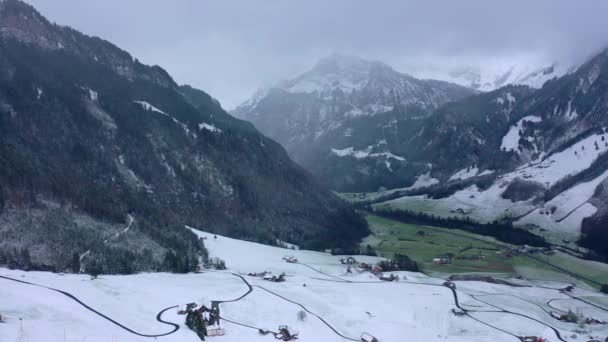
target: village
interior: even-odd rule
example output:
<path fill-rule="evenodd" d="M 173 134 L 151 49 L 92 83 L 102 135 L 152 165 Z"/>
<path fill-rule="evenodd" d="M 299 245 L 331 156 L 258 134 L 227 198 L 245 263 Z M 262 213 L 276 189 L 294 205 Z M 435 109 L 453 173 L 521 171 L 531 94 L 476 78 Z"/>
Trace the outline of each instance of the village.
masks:
<path fill-rule="evenodd" d="M 339 276 L 328 274 L 320 270 L 316 270 L 305 264 L 301 264 L 295 255 L 285 255 L 280 260 L 286 264 L 301 265 L 337 281 L 354 282 L 348 278 L 357 275 L 369 274 L 380 281 L 391 282 L 408 281 L 406 276 L 400 277 L 396 272 L 417 270 L 416 263 L 402 255 L 396 255 L 393 260 L 384 259 L 373 263 L 358 261 L 356 256 L 348 256 L 340 257 L 338 261 L 343 270 Z M 193 330 L 204 340 L 203 336 L 223 336 L 226 332 L 219 325 L 220 319 L 219 306 L 215 304 L 215 308 L 210 310 L 202 304 L 199 308 L 193 303 L 180 313 L 188 315 L 199 315 L 203 325 L 187 325 Z M 478 281 L 515 287 L 522 286 L 512 282 L 487 276 L 475 275 L 452 276 L 440 285 L 451 290 L 456 301 L 458 297 L 455 281 Z M 580 314 L 576 315 L 570 311 L 565 313 L 561 312 L 551 311 L 549 316 L 562 322 L 571 323 L 579 323 L 587 325 L 606 325 L 605 321 L 589 317 L 584 317 Z M 287 282 L 294 276 L 285 271 L 274 273 L 268 270 L 262 271 L 251 271 L 240 275 L 268 282 L 277 283 Z M 276 331 L 257 329 L 260 335 L 272 335 L 275 339 L 285 341 L 297 340 L 300 336 L 298 331 L 286 325 L 279 325 Z M 479 250 L 477 255 L 444 255 L 434 259 L 433 262 L 439 265 L 450 264 L 453 258 L 480 260 L 484 259 L 483 251 Z M 455 317 L 468 316 L 470 310 L 462 307 L 456 302 L 456 307 L 450 310 Z M 521 341 L 530 342 L 548 342 L 549 340 L 539 336 L 526 335 L 518 337 Z M 379 342 L 380 340 L 368 332 L 362 332 L 357 341 L 366 342 Z M 575 289 L 574 285 L 569 285 L 559 290 L 560 293 L 570 293 Z M 513 251 L 509 250 L 499 251 L 503 257 L 511 257 Z M 303 310 L 297 314 L 302 321 L 306 315 Z M 302 283 L 301 287 L 307 287 L 306 283 Z M 467 248 L 461 252 L 465 252 L 472 248 Z M 192 321 L 191 317 L 185 320 Z M 543 250 L 537 252 L 548 252 Z"/>

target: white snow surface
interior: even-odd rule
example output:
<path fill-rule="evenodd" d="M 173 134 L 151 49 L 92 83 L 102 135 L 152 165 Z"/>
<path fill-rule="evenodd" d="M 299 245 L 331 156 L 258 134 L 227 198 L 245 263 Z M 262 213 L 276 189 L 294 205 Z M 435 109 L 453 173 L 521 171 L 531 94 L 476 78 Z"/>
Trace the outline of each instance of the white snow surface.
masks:
<path fill-rule="evenodd" d="M 586 138 L 559 152 L 552 154 L 545 158 L 534 161 L 519 168 L 515 171 L 499 177 L 507 181 L 520 177 L 524 179 L 538 182 L 546 186 L 550 186 L 566 176 L 575 174 L 589 168 L 594 161 L 598 158 L 600 154 L 605 153 L 608 149 L 603 141 L 601 141 L 603 135 L 606 140 L 606 134 L 594 134 Z M 597 141 L 598 149 L 594 148 Z"/>
<path fill-rule="evenodd" d="M 479 168 L 475 167 L 468 167 L 470 168 L 465 168 L 452 175 L 449 179 L 449 181 L 461 179 L 463 180 L 469 178 L 474 177 L 478 174 L 479 170 Z"/>
<path fill-rule="evenodd" d="M 147 111 L 151 111 L 156 112 L 167 116 L 171 116 L 170 115 L 161 110 L 156 107 L 145 101 L 132 101 L 139 104 Z"/>
<path fill-rule="evenodd" d="M 200 130 L 204 130 L 202 129 L 208 130 L 212 132 L 216 132 L 218 133 L 222 132 L 221 129 L 218 128 L 211 124 L 203 123 L 199 123 L 199 125 L 198 125 Z"/>
<path fill-rule="evenodd" d="M 423 72 L 415 72 L 414 75 L 421 77 L 438 79 L 454 83 L 473 88 L 480 91 L 492 91 L 509 84 L 520 85 L 525 85 L 535 88 L 541 88 L 545 82 L 553 78 L 562 76 L 573 71 L 574 67 L 568 64 L 560 63 L 549 64 L 536 62 L 530 64 L 529 61 L 513 64 L 507 61 L 501 61 L 495 65 L 491 63 L 482 67 L 464 67 L 455 69 L 449 72 L 439 72 L 435 71 Z"/>
<path fill-rule="evenodd" d="M 542 121 L 542 118 L 538 116 L 526 116 L 518 121 L 515 126 L 511 126 L 507 134 L 503 137 L 501 145 L 501 149 L 503 149 L 506 151 L 514 151 L 518 152 L 519 143 L 520 137 L 520 132 L 523 126 L 523 121 L 534 122 L 538 122 Z"/>
<path fill-rule="evenodd" d="M 89 88 L 88 90 L 89 94 L 89 97 L 91 101 L 97 101 L 98 99 L 98 93 L 95 91 Z"/>
<path fill-rule="evenodd" d="M 523 225 L 532 224 L 544 228 L 578 235 L 581 231 L 582 220 L 593 215 L 598 209 L 588 202 L 593 195 L 598 185 L 608 177 L 608 170 L 603 174 L 588 182 L 578 184 L 560 194 L 547 203 L 541 208 L 535 210 L 514 223 L 517 225 Z"/>
<path fill-rule="evenodd" d="M 170 118 L 176 124 L 182 128 L 186 135 L 196 138 L 198 136 L 190 130 L 187 125 L 170 115 L 156 107 L 145 101 L 132 101 L 142 106 L 146 111 L 150 111 L 158 113 L 166 116 Z M 202 129 L 200 125 L 199 123 L 199 128 Z"/>
<path fill-rule="evenodd" d="M 374 146 L 373 145 L 363 150 L 355 150 L 354 147 L 350 147 L 343 149 L 331 149 L 332 153 L 340 157 L 353 157 L 357 159 L 372 158 L 384 157 L 396 159 L 400 161 L 405 161 L 405 158 L 394 154 L 390 152 L 371 152 Z"/>
<path fill-rule="evenodd" d="M 512 342 L 514 337 L 465 317 L 456 317 L 451 313 L 454 303 L 451 291 L 439 285 L 444 281 L 417 273 L 399 272 L 400 282 L 382 282 L 368 273 L 345 276 L 345 266 L 339 263 L 340 257 L 318 252 L 271 247 L 192 230 L 203 239 L 211 255 L 225 259 L 229 271 L 205 271 L 199 274 L 179 274 L 153 273 L 124 276 L 101 276 L 95 281 L 84 275 L 63 275 L 44 272 L 26 272 L 0 268 L 0 275 L 47 286 L 71 293 L 88 305 L 135 331 L 146 334 L 164 334 L 172 328 L 155 320 L 156 315 L 163 309 L 193 302 L 209 306 L 211 300 L 231 300 L 246 294 L 248 289 L 241 279 L 231 273 L 271 271 L 275 274 L 285 271 L 287 280 L 283 283 L 275 283 L 252 277 L 244 276 L 254 287 L 242 300 L 221 304 L 221 315 L 225 318 L 255 327 L 276 330 L 278 325 L 285 324 L 299 333 L 299 341 L 308 342 L 346 341 L 311 313 L 319 315 L 340 333 L 356 340 L 365 331 L 383 342 L 401 342 L 406 335 L 409 341 L 483 341 Z M 0 311 L 7 323 L 0 324 L 1 341 L 135 341 L 150 341 L 150 338 L 136 336 L 92 313 L 68 297 L 48 289 L 16 282 L 0 278 Z M 583 302 L 572 303 L 567 296 L 549 288 L 529 287 L 524 289 L 478 282 L 457 282 L 458 294 L 461 305 L 480 310 L 493 309 L 471 297 L 479 294 L 483 300 L 511 311 L 524 314 L 556 327 L 563 336 L 570 336 L 577 326 L 556 321 L 534 303 L 543 306 L 552 298 L 563 309 L 584 305 L 583 309 L 591 311 Z M 556 335 L 546 326 L 524 317 L 507 314 L 472 312 L 475 318 L 519 335 L 538 335 L 553 341 Z M 209 339 L 228 342 L 247 341 L 273 341 L 272 336 L 262 336 L 255 330 L 224 321 L 225 336 Z M 184 324 L 184 316 L 177 315 L 177 308 L 171 308 L 162 315 L 162 319 L 179 324 L 181 328 L 174 333 L 154 339 L 160 341 L 193 342 L 199 340 Z M 592 301 L 606 300 L 605 295 L 576 288 L 576 294 Z M 302 308 L 285 299 L 302 304 L 310 311 L 304 321 L 297 320 L 297 314 Z M 593 327 L 590 336 L 605 336 L 608 332 L 607 326 Z M 283 256 L 295 256 L 302 264 L 288 264 L 281 260 Z M 373 263 L 380 258 L 357 256 L 358 261 Z M 260 286 L 285 297 L 281 298 L 256 286 Z M 346 283 L 338 279 L 363 282 Z M 23 318 L 21 330 L 19 318 Z"/>

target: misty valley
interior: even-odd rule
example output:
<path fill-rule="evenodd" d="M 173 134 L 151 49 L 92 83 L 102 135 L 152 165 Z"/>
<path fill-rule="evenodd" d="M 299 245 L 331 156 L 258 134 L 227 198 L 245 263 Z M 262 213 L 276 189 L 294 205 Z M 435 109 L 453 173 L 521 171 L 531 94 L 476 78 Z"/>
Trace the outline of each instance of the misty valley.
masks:
<path fill-rule="evenodd" d="M 70 2 L 66 0 L 0 0 L 0 342 L 66 341 L 358 341 L 365 342 L 420 341 L 608 341 L 608 42 L 594 34 L 606 28 L 603 20 L 557 29 L 562 8 L 542 9 L 547 17 L 534 37 L 564 39 L 564 45 L 545 49 L 554 59 L 515 59 L 537 51 L 527 45 L 533 38 L 498 19 L 487 28 L 505 39 L 502 45 L 472 37 L 468 26 L 452 17 L 416 39 L 406 18 L 429 17 L 437 8 L 417 1 L 377 4 L 349 3 L 348 15 L 373 25 L 356 32 L 356 21 L 335 25 L 344 14 L 337 3 L 175 2 Z M 490 8 L 444 5 L 466 16 L 503 17 Z M 581 16 L 602 13 L 603 4 L 578 4 Z M 467 43 L 476 58 L 460 58 Z M 435 48 L 420 42 L 438 36 Z M 495 56 L 503 54 L 508 63 L 498 65 Z M 577 35 L 588 37 L 584 50 Z M 267 49 L 261 62 L 259 48 Z"/>

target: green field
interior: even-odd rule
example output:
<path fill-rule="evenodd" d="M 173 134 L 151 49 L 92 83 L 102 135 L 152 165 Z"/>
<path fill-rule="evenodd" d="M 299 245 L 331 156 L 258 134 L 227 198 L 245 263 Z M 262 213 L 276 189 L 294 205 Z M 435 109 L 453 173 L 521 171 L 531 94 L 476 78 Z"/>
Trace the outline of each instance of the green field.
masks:
<path fill-rule="evenodd" d="M 395 253 L 406 254 L 419 263 L 425 272 L 456 273 L 469 273 L 473 272 L 492 273 L 498 273 L 507 275 L 522 274 L 531 278 L 537 277 L 544 279 L 553 280 L 576 281 L 571 277 L 563 274 L 552 267 L 524 255 L 514 254 L 510 257 L 505 255 L 506 248 L 517 248 L 515 246 L 500 242 L 491 237 L 474 234 L 459 230 L 407 224 L 373 215 L 366 216 L 374 235 L 364 241 L 363 245 L 371 245 L 380 256 L 391 258 Z M 541 259 L 601 283 L 608 283 L 608 265 L 583 260 L 560 253 L 551 256 L 535 255 Z M 433 263 L 433 259 L 449 254 L 453 255 L 452 263 L 442 265 Z M 596 284 L 591 285 L 597 288 Z"/>
<path fill-rule="evenodd" d="M 416 261 L 427 271 L 450 272 L 486 272 L 515 273 L 509 258 L 503 257 L 500 249 L 493 245 L 469 238 L 467 233 L 463 232 L 463 237 L 455 236 L 435 228 L 402 223 L 376 216 L 370 215 L 367 218 L 375 235 L 373 246 L 379 255 L 390 258 L 396 253 L 406 254 Z M 454 256 L 451 264 L 439 265 L 433 263 L 433 259 L 449 254 Z M 473 260 L 480 255 L 484 256 L 482 260 Z"/>

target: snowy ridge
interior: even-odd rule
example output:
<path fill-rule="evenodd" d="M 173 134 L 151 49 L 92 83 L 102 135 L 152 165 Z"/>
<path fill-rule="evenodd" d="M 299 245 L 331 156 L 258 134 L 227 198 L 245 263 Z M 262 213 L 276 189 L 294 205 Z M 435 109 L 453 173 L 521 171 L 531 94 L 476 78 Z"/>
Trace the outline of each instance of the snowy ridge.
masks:
<path fill-rule="evenodd" d="M 524 64 L 513 65 L 508 67 L 502 68 L 485 69 L 477 68 L 464 68 L 450 72 L 446 75 L 434 75 L 435 78 L 462 85 L 481 91 L 488 92 L 510 84 L 515 85 L 524 85 L 538 89 L 542 87 L 547 81 L 574 71 L 576 67 L 555 63 L 547 66 L 534 67 Z"/>

